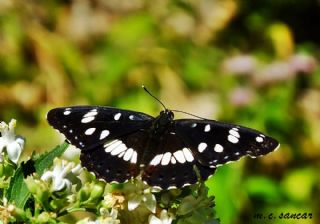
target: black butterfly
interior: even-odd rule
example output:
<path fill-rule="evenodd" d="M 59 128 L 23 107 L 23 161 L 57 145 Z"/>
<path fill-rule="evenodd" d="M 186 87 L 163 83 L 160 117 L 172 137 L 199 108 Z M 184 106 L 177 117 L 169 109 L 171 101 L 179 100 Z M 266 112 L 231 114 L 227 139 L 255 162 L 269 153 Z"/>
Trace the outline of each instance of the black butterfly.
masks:
<path fill-rule="evenodd" d="M 163 189 L 178 188 L 196 183 L 199 179 L 205 180 L 214 173 L 216 167 L 228 162 L 237 160 L 243 156 L 255 157 L 264 155 L 278 148 L 279 144 L 276 140 L 255 130 L 240 126 L 204 119 L 182 119 L 174 120 L 174 113 L 166 108 L 155 118 L 144 113 L 108 107 L 96 106 L 74 106 L 51 109 L 48 113 L 47 117 L 49 124 L 63 133 L 72 144 L 81 149 L 81 161 L 83 166 L 108 182 L 125 182 L 134 177 L 141 175 L 143 181 L 152 186 L 156 186 Z"/>

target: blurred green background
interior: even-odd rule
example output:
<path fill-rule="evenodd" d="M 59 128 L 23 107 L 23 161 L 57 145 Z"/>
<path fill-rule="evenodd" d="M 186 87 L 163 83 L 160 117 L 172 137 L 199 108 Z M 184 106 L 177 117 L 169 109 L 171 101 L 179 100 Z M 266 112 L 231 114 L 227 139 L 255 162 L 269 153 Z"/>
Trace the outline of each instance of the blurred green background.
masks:
<path fill-rule="evenodd" d="M 279 150 L 264 157 L 253 160 L 246 158 L 219 168 L 217 172 L 207 183 L 211 194 L 215 195 L 217 215 L 224 224 L 237 223 L 320 223 L 320 71 L 318 65 L 320 37 L 320 1 L 268 0 L 251 1 L 239 0 L 110 0 L 38 1 L 0 0 L 0 119 L 8 122 L 12 117 L 18 120 L 17 132 L 25 137 L 27 141 L 24 158 L 29 157 L 32 151 L 44 152 L 64 140 L 47 124 L 45 117 L 47 111 L 53 107 L 82 104 L 106 105 L 141 111 L 156 116 L 162 107 L 141 89 L 142 83 L 161 99 L 168 108 L 182 110 L 204 117 L 248 126 L 262 131 L 278 139 L 282 143 Z M 280 213 L 312 213 L 312 219 L 279 219 Z M 267 216 L 271 213 L 278 219 L 256 219 L 255 214 Z M 186 115 L 176 114 L 178 118 Z"/>

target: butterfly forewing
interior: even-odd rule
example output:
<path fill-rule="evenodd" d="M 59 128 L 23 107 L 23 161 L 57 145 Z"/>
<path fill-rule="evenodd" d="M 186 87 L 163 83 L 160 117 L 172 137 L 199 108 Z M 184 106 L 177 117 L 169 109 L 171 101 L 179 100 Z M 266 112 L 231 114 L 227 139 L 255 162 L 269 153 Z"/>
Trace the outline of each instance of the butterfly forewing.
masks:
<path fill-rule="evenodd" d="M 77 106 L 71 107 L 56 108 L 48 112 L 47 117 L 49 124 L 60 131 L 71 143 L 81 149 L 81 159 L 82 165 L 86 167 L 100 177 L 109 182 L 124 182 L 139 174 L 139 167 L 137 163 L 140 155 L 145 146 L 145 134 L 138 130 L 147 129 L 152 124 L 150 123 L 154 118 L 148 115 L 141 113 L 127 110 L 123 110 L 109 107 L 89 106 Z"/>
<path fill-rule="evenodd" d="M 186 142 L 187 146 L 191 148 L 194 155 L 200 163 L 205 166 L 214 167 L 228 162 L 237 160 L 243 156 L 249 155 L 247 156 L 255 157 L 264 155 L 276 149 L 280 144 L 274 139 L 265 135 L 258 131 L 237 125 L 235 125 L 209 120 L 180 119 L 175 121 L 175 126 L 177 134 Z"/>
<path fill-rule="evenodd" d="M 47 115 L 47 119 L 50 125 L 51 125 L 65 135 L 68 140 L 74 145 L 81 149 L 85 150 L 103 143 L 109 140 L 116 139 L 123 135 L 125 135 L 148 126 L 153 118 L 150 116 L 143 113 L 109 107 L 91 106 L 76 106 L 72 107 L 68 107 L 56 108 L 49 111 Z"/>

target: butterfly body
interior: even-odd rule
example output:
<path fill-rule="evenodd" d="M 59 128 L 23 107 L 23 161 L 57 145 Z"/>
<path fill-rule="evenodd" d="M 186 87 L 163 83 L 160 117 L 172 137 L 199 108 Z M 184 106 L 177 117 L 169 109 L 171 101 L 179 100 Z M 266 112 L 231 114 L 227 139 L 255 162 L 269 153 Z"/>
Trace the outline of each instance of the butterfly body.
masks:
<path fill-rule="evenodd" d="M 156 186 L 165 189 L 176 187 L 180 188 L 187 185 L 196 183 L 199 179 L 205 180 L 214 173 L 216 167 L 230 161 L 234 161 L 246 155 L 253 157 L 264 155 L 276 149 L 280 145 L 276 140 L 252 129 L 236 125 L 228 124 L 212 120 L 186 119 L 174 120 L 174 115 L 172 111 L 165 109 L 155 118 L 146 114 L 139 112 L 109 107 L 95 106 L 76 106 L 70 107 L 55 108 L 48 112 L 47 117 L 49 124 L 63 133 L 72 144 L 81 149 L 81 161 L 83 165 L 100 177 L 109 182 L 125 182 L 140 175 L 143 181 L 152 186 Z"/>

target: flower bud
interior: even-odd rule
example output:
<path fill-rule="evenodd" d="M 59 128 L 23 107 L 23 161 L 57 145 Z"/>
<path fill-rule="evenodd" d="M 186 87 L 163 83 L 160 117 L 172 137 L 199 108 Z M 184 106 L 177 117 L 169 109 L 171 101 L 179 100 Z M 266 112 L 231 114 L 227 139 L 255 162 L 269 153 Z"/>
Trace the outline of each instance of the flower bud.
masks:
<path fill-rule="evenodd" d="M 100 182 L 93 184 L 91 191 L 91 192 L 90 196 L 91 200 L 96 200 L 102 197 L 104 192 L 105 187 L 105 183 L 101 182 Z"/>

